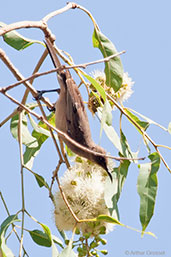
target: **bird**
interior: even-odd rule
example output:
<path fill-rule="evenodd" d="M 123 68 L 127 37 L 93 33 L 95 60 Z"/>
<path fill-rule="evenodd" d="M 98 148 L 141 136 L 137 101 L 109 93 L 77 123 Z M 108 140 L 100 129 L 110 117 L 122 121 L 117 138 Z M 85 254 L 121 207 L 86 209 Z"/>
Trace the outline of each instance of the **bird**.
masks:
<path fill-rule="evenodd" d="M 57 74 L 58 81 L 60 86 L 59 97 L 55 104 L 55 122 L 56 128 L 68 135 L 72 139 L 81 145 L 94 152 L 88 152 L 80 148 L 72 143 L 67 139 L 61 135 L 59 136 L 64 142 L 74 153 L 91 161 L 102 167 L 107 173 L 112 183 L 112 176 L 108 169 L 107 164 L 108 163 L 106 155 L 106 151 L 100 146 L 96 144 L 92 139 L 88 118 L 83 100 L 80 92 L 77 85 L 71 75 L 68 69 L 58 69 Z M 60 68 L 61 64 L 57 56 L 53 45 L 49 38 L 46 38 L 46 41 L 45 41 L 47 49 L 55 68 Z M 101 155 L 96 154 L 100 153 Z"/>

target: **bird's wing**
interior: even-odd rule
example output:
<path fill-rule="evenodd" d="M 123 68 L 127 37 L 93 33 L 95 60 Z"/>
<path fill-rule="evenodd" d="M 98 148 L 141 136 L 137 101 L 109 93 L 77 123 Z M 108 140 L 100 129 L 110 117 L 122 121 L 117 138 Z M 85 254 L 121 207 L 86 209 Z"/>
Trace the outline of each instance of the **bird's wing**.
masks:
<path fill-rule="evenodd" d="M 82 98 L 78 88 L 75 82 L 71 76 L 69 71 L 68 70 L 65 73 L 66 77 L 66 81 L 67 93 L 66 98 L 67 107 L 66 105 L 67 111 L 66 110 L 67 116 L 67 134 L 76 141 L 81 144 L 85 146 L 87 146 L 89 142 L 90 140 L 91 142 L 91 135 L 88 118 Z"/>

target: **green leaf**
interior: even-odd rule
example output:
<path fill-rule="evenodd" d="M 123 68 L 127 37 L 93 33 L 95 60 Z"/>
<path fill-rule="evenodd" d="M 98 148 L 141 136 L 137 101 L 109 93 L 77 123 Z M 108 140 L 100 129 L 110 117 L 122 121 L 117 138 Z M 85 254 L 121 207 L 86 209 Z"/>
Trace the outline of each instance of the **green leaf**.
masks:
<path fill-rule="evenodd" d="M 37 230 L 29 231 L 31 238 L 32 236 L 33 241 L 39 245 L 47 247 L 51 247 L 52 243 L 52 239 L 50 229 L 45 225 L 41 223 L 39 223 L 43 229 L 43 231 L 39 230 Z"/>
<path fill-rule="evenodd" d="M 110 223 L 117 224 L 118 225 L 122 225 L 119 221 L 114 218 L 107 215 L 100 215 L 95 219 L 98 221 L 104 221 Z"/>
<path fill-rule="evenodd" d="M 11 31 L 7 33 L 3 36 L 4 41 L 9 45 L 17 50 L 22 50 L 35 43 L 38 43 L 44 45 L 41 41 L 36 40 L 32 40 L 25 37 L 20 34 L 14 30 L 12 31 Z M 6 25 L 7 24 L 2 23 L 1 21 L 0 23 L 0 27 L 2 27 Z"/>
<path fill-rule="evenodd" d="M 36 173 L 34 173 L 34 175 L 39 186 L 42 187 L 44 186 L 45 187 L 49 189 L 49 186 L 45 180 L 42 176 Z"/>
<path fill-rule="evenodd" d="M 87 78 L 99 93 L 105 103 L 106 100 L 106 94 L 104 89 L 95 79 L 88 75 L 82 72 L 83 76 Z"/>
<path fill-rule="evenodd" d="M 0 252 L 0 256 L 3 257 L 14 257 L 14 255 L 11 250 L 10 250 L 6 244 L 6 239 L 5 241 L 4 233 L 2 233 L 1 238 Z"/>
<path fill-rule="evenodd" d="M 60 234 L 64 241 L 68 240 L 67 236 L 64 231 L 62 231 L 58 230 Z"/>
<path fill-rule="evenodd" d="M 58 257 L 59 255 L 59 253 L 55 244 L 53 240 L 52 241 L 52 257 Z"/>
<path fill-rule="evenodd" d="M 29 231 L 31 238 L 32 236 L 33 241 L 39 245 L 47 247 L 51 247 L 52 244 L 50 239 L 49 239 L 48 235 L 40 230 L 32 230 L 34 231 Z"/>
<path fill-rule="evenodd" d="M 51 232 L 48 226 L 42 223 L 39 223 L 43 229 L 44 231 L 48 236 L 51 241 L 52 241 Z"/>
<path fill-rule="evenodd" d="M 117 92 L 120 88 L 122 84 L 123 74 L 123 68 L 120 57 L 119 56 L 112 58 L 109 62 L 105 62 L 105 68 L 106 80 L 106 84 L 114 89 L 115 92 Z M 93 37 L 93 46 L 99 48 L 104 58 L 112 55 L 117 53 L 117 51 L 115 47 L 111 41 L 108 38 L 95 28 L 94 30 Z"/>
<path fill-rule="evenodd" d="M 18 215 L 11 215 L 9 216 L 4 220 L 0 226 L 0 236 L 1 236 L 3 232 L 5 236 L 6 231 L 11 224 L 15 222 L 19 222 L 20 221 L 17 216 Z"/>
<path fill-rule="evenodd" d="M 39 152 L 40 149 L 42 145 L 46 140 L 48 137 L 38 133 L 34 131 L 35 132 L 31 134 L 37 139 L 38 143 L 38 147 L 34 148 L 26 147 L 26 149 L 24 155 L 24 165 L 31 169 L 33 164 L 34 159 Z"/>
<path fill-rule="evenodd" d="M 103 124 L 103 128 L 105 133 L 109 139 L 113 144 L 119 151 L 120 152 L 122 152 L 122 149 L 119 136 L 118 135 L 114 128 L 114 127 L 106 125 L 108 124 Z M 102 118 L 102 108 L 98 108 L 98 116 L 101 121 Z"/>
<path fill-rule="evenodd" d="M 31 135 L 28 129 L 28 125 L 27 120 L 25 113 L 26 112 L 22 112 L 22 143 L 25 145 L 29 147 L 36 148 L 38 146 L 38 142 L 37 142 L 36 138 Z M 19 114 L 16 114 L 16 115 L 12 117 L 10 125 L 10 129 L 13 136 L 17 141 L 18 139 L 18 132 L 19 118 Z"/>
<path fill-rule="evenodd" d="M 146 231 L 145 230 L 149 223 L 153 215 L 155 204 L 156 197 L 158 185 L 157 176 L 157 172 L 160 166 L 160 157 L 157 152 L 151 154 L 147 157 L 149 158 L 151 162 L 139 165 L 139 174 L 137 184 L 137 190 L 140 197 L 140 219 L 142 227 L 142 231 Z"/>
<path fill-rule="evenodd" d="M 44 135 L 48 137 L 52 136 L 51 135 L 50 132 L 46 129 L 45 129 L 41 126 L 38 125 L 40 124 L 37 124 L 31 116 L 32 115 L 28 114 L 29 119 L 31 124 L 33 128 L 36 132 Z"/>
<path fill-rule="evenodd" d="M 106 125 L 111 126 L 112 124 L 112 109 L 110 104 L 107 99 L 106 100 L 103 107 L 102 112 L 101 122 L 100 137 L 101 137 L 104 126 L 104 124 L 108 124 Z"/>
<path fill-rule="evenodd" d="M 7 247 L 6 242 L 5 235 L 7 230 L 9 226 L 15 222 L 19 222 L 20 221 L 17 216 L 18 215 L 11 215 L 7 217 L 2 223 L 0 227 L 0 255 L 1 257 L 1 253 L 2 251 L 2 256 L 5 257 L 14 257 L 14 255 L 11 250 Z"/>
<path fill-rule="evenodd" d="M 71 151 L 71 150 L 65 143 L 65 148 L 68 156 L 71 157 L 75 156 L 75 153 Z"/>
<path fill-rule="evenodd" d="M 111 216 L 119 220 L 119 213 L 117 204 L 121 194 L 127 175 L 130 162 L 129 160 L 123 160 L 117 168 L 114 168 L 112 173 L 113 183 L 106 181 L 105 186 L 104 196 L 105 202 L 109 210 Z"/>
<path fill-rule="evenodd" d="M 57 237 L 55 235 L 51 235 L 52 237 L 52 241 L 56 244 L 57 244 L 62 248 L 64 248 L 63 245 L 62 241 Z"/>
<path fill-rule="evenodd" d="M 51 133 L 50 133 L 47 125 L 41 121 L 37 124 L 31 116 L 32 115 L 28 114 L 29 119 L 32 126 L 35 131 L 48 137 L 51 137 Z M 50 124 L 55 127 L 55 113 L 51 113 L 48 117 L 47 115 L 47 119 Z"/>
<path fill-rule="evenodd" d="M 165 131 L 168 131 L 168 129 L 156 122 L 147 117 L 136 111 L 132 109 L 128 108 L 126 108 L 126 111 L 130 111 L 136 114 L 141 117 L 149 123 L 149 126 L 151 124 L 155 125 L 159 127 Z"/>
<path fill-rule="evenodd" d="M 129 116 L 135 121 L 133 122 L 136 122 L 141 128 L 141 130 L 142 128 L 145 132 L 149 126 L 149 122 L 141 121 L 138 117 L 133 114 L 127 109 L 126 108 L 124 109 Z M 139 132 L 141 133 L 141 131 L 134 125 Z"/>
<path fill-rule="evenodd" d="M 121 148 L 122 148 L 121 153 L 124 157 L 131 158 L 137 158 L 137 154 L 139 153 L 136 153 L 132 152 L 129 145 L 125 135 L 124 134 L 122 130 L 120 130 L 120 134 Z"/>
<path fill-rule="evenodd" d="M 50 135 L 47 125 L 40 121 L 37 125 L 32 118 L 31 120 L 30 118 L 32 126 L 35 128 L 32 133 L 32 136 L 37 140 L 38 146 L 35 148 L 30 147 L 26 147 L 26 149 L 24 155 L 24 163 L 27 167 L 31 169 L 33 164 L 34 159 L 39 152 L 40 149 L 42 145 L 47 139 Z M 54 112 L 47 117 L 48 122 L 54 126 L 55 124 L 55 117 Z"/>

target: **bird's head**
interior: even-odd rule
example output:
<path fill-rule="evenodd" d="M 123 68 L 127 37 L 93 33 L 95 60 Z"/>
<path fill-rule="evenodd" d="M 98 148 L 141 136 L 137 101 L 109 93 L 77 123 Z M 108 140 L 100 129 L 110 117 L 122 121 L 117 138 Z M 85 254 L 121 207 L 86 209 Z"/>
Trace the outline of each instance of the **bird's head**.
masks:
<path fill-rule="evenodd" d="M 106 171 L 109 176 L 111 181 L 113 181 L 112 176 L 108 169 L 107 165 L 108 163 L 106 155 L 105 157 L 106 153 L 105 150 L 101 147 L 97 145 L 96 145 L 93 150 L 94 151 L 105 155 L 103 156 L 95 154 L 93 156 L 93 161 L 100 166 L 105 170 L 106 170 Z"/>

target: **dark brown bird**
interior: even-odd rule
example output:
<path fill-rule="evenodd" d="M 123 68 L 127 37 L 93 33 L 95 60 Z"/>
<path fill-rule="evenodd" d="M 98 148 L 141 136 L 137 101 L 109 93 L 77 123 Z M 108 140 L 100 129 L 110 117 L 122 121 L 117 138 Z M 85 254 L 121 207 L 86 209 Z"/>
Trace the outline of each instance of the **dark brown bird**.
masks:
<path fill-rule="evenodd" d="M 108 171 L 107 164 L 107 159 L 105 156 L 106 152 L 103 148 L 93 142 L 91 135 L 88 118 L 82 98 L 78 88 L 69 71 L 70 70 L 62 70 L 57 73 L 58 80 L 60 87 L 60 91 L 59 98 L 56 103 L 55 106 L 56 128 L 60 130 L 66 134 L 75 141 L 87 148 L 95 152 L 99 153 L 104 154 L 104 156 L 100 156 L 95 153 L 90 153 L 76 146 L 63 137 L 60 136 L 65 143 L 72 151 L 78 155 L 86 158 L 91 161 L 96 163 L 104 169 L 105 169 L 112 182 L 112 177 L 110 172 Z M 55 68 L 59 68 L 61 65 L 55 51 L 54 47 L 49 39 L 46 39 L 46 45 L 49 53 L 54 64 Z"/>

